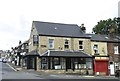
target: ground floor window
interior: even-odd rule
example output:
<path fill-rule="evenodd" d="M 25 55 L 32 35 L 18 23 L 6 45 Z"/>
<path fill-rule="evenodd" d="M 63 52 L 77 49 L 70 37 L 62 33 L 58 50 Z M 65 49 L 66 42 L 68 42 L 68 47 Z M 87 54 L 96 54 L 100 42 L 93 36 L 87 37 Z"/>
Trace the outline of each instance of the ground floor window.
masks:
<path fill-rule="evenodd" d="M 65 69 L 63 70 L 67 69 L 65 70 L 70 69 L 74 69 L 72 70 L 79 69 L 88 69 L 86 68 L 90 69 L 94 68 L 93 67 L 92 59 L 90 58 L 71 58 L 57 57 L 42 57 L 41 60 L 41 64 L 40 62 L 41 66 L 41 69 Z"/>
<path fill-rule="evenodd" d="M 23 61 L 23 67 L 26 67 L 27 65 L 27 58 L 24 58 Z"/>
<path fill-rule="evenodd" d="M 75 65 L 75 69 L 85 69 L 86 67 L 86 59 L 84 58 L 76 58 L 74 61 Z"/>
<path fill-rule="evenodd" d="M 41 57 L 41 68 L 44 69 L 48 69 L 47 66 L 47 58 L 43 57 L 42 59 Z"/>
<path fill-rule="evenodd" d="M 60 58 L 58 57 L 54 57 L 53 59 L 53 63 L 52 61 L 53 65 L 52 69 L 61 69 Z"/>
<path fill-rule="evenodd" d="M 41 60 L 41 64 L 40 62 L 41 66 L 41 69 L 65 69 L 65 59 L 64 58 L 56 57 L 48 57 L 50 58 L 46 57 L 42 57 Z"/>
<path fill-rule="evenodd" d="M 54 65 L 60 65 L 60 58 L 56 57 L 57 58 L 53 58 Z"/>
<path fill-rule="evenodd" d="M 86 65 L 87 69 L 93 69 L 93 59 L 89 58 L 87 58 L 86 61 Z"/>

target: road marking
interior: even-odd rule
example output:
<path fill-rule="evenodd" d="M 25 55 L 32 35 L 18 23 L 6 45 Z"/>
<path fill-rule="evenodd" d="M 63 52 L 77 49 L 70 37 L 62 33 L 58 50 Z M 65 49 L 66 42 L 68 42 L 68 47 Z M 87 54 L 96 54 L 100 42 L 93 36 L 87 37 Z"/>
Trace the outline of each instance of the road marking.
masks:
<path fill-rule="evenodd" d="M 17 70 L 7 63 L 8 66 L 15 71 L 17 71 Z"/>
<path fill-rule="evenodd" d="M 83 76 L 86 77 L 90 77 L 91 78 L 95 76 Z"/>

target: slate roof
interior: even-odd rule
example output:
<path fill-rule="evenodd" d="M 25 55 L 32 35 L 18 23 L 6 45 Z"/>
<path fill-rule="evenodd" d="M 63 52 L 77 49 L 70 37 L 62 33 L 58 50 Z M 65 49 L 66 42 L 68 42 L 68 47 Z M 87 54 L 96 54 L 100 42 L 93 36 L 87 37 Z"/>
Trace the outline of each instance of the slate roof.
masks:
<path fill-rule="evenodd" d="M 60 51 L 52 50 L 48 50 L 48 51 L 42 54 L 41 56 L 46 57 L 50 57 L 48 56 L 55 57 L 77 57 L 88 58 L 92 58 L 92 56 L 83 52 L 79 51 Z"/>
<path fill-rule="evenodd" d="M 35 50 L 34 50 L 30 52 L 25 55 L 26 56 L 39 56 L 39 53 Z"/>
<path fill-rule="evenodd" d="M 71 37 L 84 37 L 84 38 L 88 37 L 89 39 L 89 36 L 88 36 L 82 31 L 78 25 L 72 24 L 65 24 L 57 23 L 45 22 L 37 21 L 33 21 L 33 23 L 35 26 L 39 35 L 45 35 L 52 36 L 56 36 Z"/>
<path fill-rule="evenodd" d="M 115 36 L 111 37 L 110 35 L 106 35 L 94 34 L 87 34 L 90 38 L 91 36 L 91 41 L 106 42 L 115 42 L 119 43 L 120 42 L 120 38 L 117 36 Z"/>

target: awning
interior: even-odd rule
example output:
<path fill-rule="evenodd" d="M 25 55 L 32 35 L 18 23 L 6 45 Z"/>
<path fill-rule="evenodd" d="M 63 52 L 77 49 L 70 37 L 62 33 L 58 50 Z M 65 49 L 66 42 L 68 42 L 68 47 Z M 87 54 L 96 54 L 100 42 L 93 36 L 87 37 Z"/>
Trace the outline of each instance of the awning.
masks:
<path fill-rule="evenodd" d="M 91 58 L 93 57 L 89 54 L 83 53 L 85 52 L 77 51 L 60 51 L 52 50 L 48 50 L 48 51 L 42 54 L 41 57 L 80 57 L 87 58 Z"/>
<path fill-rule="evenodd" d="M 32 51 L 27 53 L 22 57 L 33 56 L 40 56 L 38 52 L 35 50 Z"/>

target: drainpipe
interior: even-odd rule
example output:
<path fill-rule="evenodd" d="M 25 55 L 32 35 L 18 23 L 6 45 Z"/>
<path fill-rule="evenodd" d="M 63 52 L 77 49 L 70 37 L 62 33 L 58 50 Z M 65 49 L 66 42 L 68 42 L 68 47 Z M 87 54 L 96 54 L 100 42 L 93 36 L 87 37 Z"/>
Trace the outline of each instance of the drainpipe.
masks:
<path fill-rule="evenodd" d="M 92 59 L 93 67 L 93 75 L 95 75 L 96 68 L 94 67 L 96 67 L 95 62 L 95 57 L 94 55 Z"/>
<path fill-rule="evenodd" d="M 120 54 L 119 52 L 118 63 L 118 68 L 120 71 Z"/>

